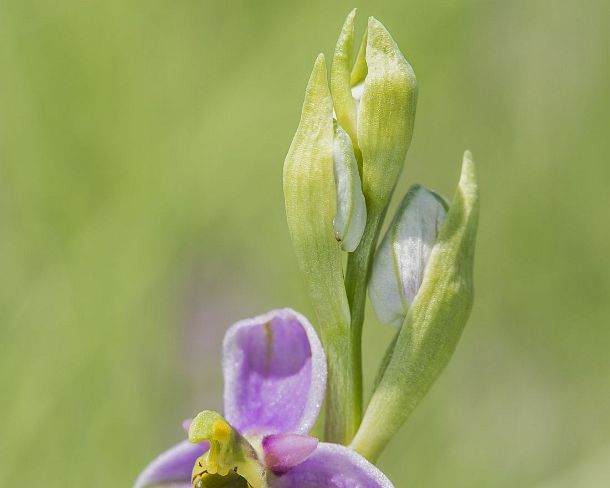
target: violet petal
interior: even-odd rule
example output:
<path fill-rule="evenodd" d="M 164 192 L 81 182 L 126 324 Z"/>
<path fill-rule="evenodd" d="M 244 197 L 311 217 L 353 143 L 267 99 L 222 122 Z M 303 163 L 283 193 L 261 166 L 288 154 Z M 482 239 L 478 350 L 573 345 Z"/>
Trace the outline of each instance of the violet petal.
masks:
<path fill-rule="evenodd" d="M 320 443 L 312 455 L 302 463 L 282 475 L 276 476 L 269 485 L 274 488 L 393 488 L 392 483 L 381 471 L 363 457 L 348 448 L 338 444 Z"/>
<path fill-rule="evenodd" d="M 318 439 L 306 435 L 296 434 L 273 434 L 263 438 L 262 443 L 264 454 L 265 465 L 277 474 L 284 473 L 295 466 L 301 463 L 311 455 L 315 450 L 318 444 Z"/>
<path fill-rule="evenodd" d="M 192 486 L 190 482 L 193 467 L 197 459 L 208 450 L 208 443 L 204 442 L 197 444 L 193 444 L 187 441 L 183 441 L 161 454 L 148 465 L 140 474 L 135 483 L 133 488 L 142 488 L 148 486 L 163 486 L 168 488 L 172 487 L 179 488 Z"/>
<path fill-rule="evenodd" d="M 312 427 L 318 415 L 324 396 L 326 384 L 326 361 L 323 349 L 313 327 L 305 317 L 290 309 L 278 309 L 257 317 L 236 322 L 227 332 L 223 346 L 223 369 L 225 381 L 225 418 L 240 431 L 248 433 L 269 434 L 284 432 L 307 433 Z"/>

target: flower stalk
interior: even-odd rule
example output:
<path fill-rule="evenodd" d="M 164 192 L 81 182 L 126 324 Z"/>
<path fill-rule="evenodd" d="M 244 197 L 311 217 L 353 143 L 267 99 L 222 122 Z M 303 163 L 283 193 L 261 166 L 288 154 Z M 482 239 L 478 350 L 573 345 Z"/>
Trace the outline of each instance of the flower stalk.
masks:
<path fill-rule="evenodd" d="M 374 18 L 370 18 L 355 63 L 351 62 L 353 44 L 355 11 L 351 11 L 346 20 L 336 45 L 332 71 L 331 86 L 338 120 L 346 125 L 360 157 L 363 189 L 367 207 L 367 221 L 362 240 L 356 250 L 348 256 L 345 283 L 351 316 L 350 337 L 352 363 L 358 379 L 354 382 L 359 385 L 359 397 L 356 407 L 359 422 L 362 409 L 362 330 L 365 314 L 366 292 L 373 256 L 387 209 L 398 178 L 401 172 L 412 137 L 417 97 L 417 84 L 413 70 L 384 26 Z"/>
<path fill-rule="evenodd" d="M 350 355 L 352 363 L 352 368 L 356 376 L 354 383 L 357 387 L 357 397 L 354 402 L 354 411 L 358 426 L 362 420 L 363 396 L 362 349 L 362 331 L 364 322 L 367 287 L 368 278 L 375 249 L 383 222 L 385 210 L 375 212 L 369 212 L 363 236 L 359 246 L 353 253 L 349 254 L 346 267 L 345 286 L 351 315 L 350 332 Z"/>

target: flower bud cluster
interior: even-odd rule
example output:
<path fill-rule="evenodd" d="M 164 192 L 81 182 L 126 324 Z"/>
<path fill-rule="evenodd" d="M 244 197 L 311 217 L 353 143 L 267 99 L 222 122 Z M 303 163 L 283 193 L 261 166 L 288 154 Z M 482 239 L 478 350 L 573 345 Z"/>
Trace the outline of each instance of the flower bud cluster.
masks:
<path fill-rule="evenodd" d="M 284 164 L 284 191 L 288 224 L 297 259 L 306 281 L 329 362 L 326 435 L 333 441 L 347 443 L 370 459 L 375 459 L 438 377 L 453 352 L 472 307 L 472 270 L 478 211 L 478 192 L 474 165 L 468 151 L 464 157 L 460 182 L 453 202 L 418 185 L 413 185 L 403 198 L 378 248 L 377 243 L 394 189 L 399 179 L 413 133 L 418 85 L 412 68 L 385 27 L 371 16 L 357 54 L 353 61 L 355 10 L 348 15 L 338 39 L 328 79 L 324 55 L 319 55 L 308 83 L 301 119 Z M 399 329 L 381 365 L 371 401 L 363 416 L 362 399 L 361 335 L 367 290 L 378 319 Z M 342 251 L 349 252 L 346 264 Z"/>
<path fill-rule="evenodd" d="M 319 323 L 320 332 L 332 365 L 329 383 L 328 437 L 335 441 L 347 443 L 353 438 L 362 416 L 362 374 L 360 362 L 360 333 L 364 308 L 364 296 L 370 260 L 362 261 L 361 256 L 370 257 L 388 204 L 401 171 L 412 136 L 417 94 L 416 80 L 413 70 L 384 26 L 371 16 L 356 59 L 352 62 L 355 10 L 346 19 L 336 47 L 329 81 L 324 55 L 318 55 L 308 83 L 300 122 L 284 163 L 284 192 L 288 224 L 297 260 L 306 282 Z M 344 252 L 350 253 L 350 260 L 363 263 L 365 270 L 349 264 L 344 274 Z M 344 275 L 354 276 L 351 282 Z"/>

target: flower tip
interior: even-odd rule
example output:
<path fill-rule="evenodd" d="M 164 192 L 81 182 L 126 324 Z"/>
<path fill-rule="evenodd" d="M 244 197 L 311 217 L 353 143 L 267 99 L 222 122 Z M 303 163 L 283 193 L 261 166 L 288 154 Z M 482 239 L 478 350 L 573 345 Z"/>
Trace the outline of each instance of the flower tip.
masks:
<path fill-rule="evenodd" d="M 313 89 L 317 90 L 322 89 L 327 86 L 327 78 L 325 57 L 323 53 L 320 53 L 316 58 L 310 77 L 308 85 L 308 90 Z"/>
<path fill-rule="evenodd" d="M 390 37 L 389 33 L 383 24 L 377 19 L 373 16 L 368 17 L 368 31 L 371 36 L 373 36 L 376 34 L 384 34 Z"/>
<path fill-rule="evenodd" d="M 417 82 L 414 70 L 404 54 L 400 49 L 392 36 L 385 26 L 378 20 L 374 17 L 369 17 L 368 26 L 368 38 L 367 43 L 370 48 L 379 52 L 379 54 L 384 61 L 392 60 L 390 64 L 394 64 L 403 75 L 407 77 L 407 82 L 409 89 L 415 93 L 417 89 Z M 369 56 L 367 52 L 367 61 L 369 61 Z"/>
<path fill-rule="evenodd" d="M 472 155 L 471 151 L 466 150 L 463 156 L 459 187 L 464 190 L 475 196 L 478 190 L 477 176 L 476 171 L 476 167 Z"/>

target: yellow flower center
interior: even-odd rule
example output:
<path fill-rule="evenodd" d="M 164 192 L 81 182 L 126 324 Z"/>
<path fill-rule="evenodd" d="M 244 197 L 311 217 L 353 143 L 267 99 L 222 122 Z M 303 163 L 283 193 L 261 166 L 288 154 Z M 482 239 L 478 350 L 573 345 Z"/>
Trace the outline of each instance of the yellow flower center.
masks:
<path fill-rule="evenodd" d="M 266 471 L 255 450 L 249 442 L 242 436 L 218 413 L 211 411 L 202 411 L 193 421 L 189 429 L 189 440 L 193 443 L 209 441 L 209 450 L 196 461 L 192 474 L 192 483 L 194 488 L 232 487 L 239 488 L 267 488 Z"/>

